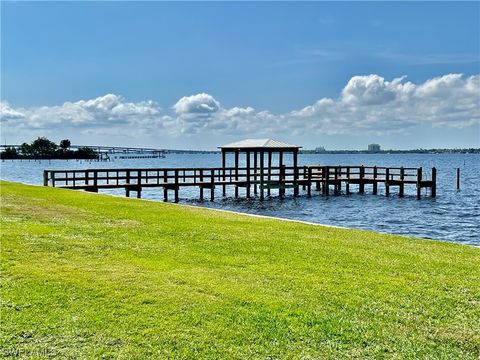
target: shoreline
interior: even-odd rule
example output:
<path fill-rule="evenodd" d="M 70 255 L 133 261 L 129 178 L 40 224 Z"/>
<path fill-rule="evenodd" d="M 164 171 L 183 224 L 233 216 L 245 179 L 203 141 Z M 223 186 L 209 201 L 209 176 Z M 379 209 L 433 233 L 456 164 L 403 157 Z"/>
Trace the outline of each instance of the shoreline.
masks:
<path fill-rule="evenodd" d="M 302 224 L 336 229 L 349 230 L 363 231 L 392 236 L 400 236 L 405 238 L 414 239 L 431 242 L 438 242 L 468 246 L 480 249 L 480 245 L 452 241 L 441 239 L 434 239 L 387 232 L 369 229 L 357 228 L 311 222 L 302 220 L 271 216 L 269 215 L 254 214 L 232 210 L 222 209 L 204 206 L 197 206 L 184 203 L 164 202 L 156 200 L 143 198 L 139 199 L 132 197 L 126 197 L 109 193 L 106 193 L 82 192 L 91 195 L 103 195 L 137 201 L 143 201 L 160 204 L 165 204 L 196 209 L 204 209 L 218 212 L 251 217 L 260 219 L 275 220 Z M 5 182 L 16 183 L 29 186 L 44 187 L 43 185 L 26 183 L 17 181 L 11 181 L 0 179 L 0 181 Z M 64 190 L 69 190 L 71 189 L 61 189 Z"/>

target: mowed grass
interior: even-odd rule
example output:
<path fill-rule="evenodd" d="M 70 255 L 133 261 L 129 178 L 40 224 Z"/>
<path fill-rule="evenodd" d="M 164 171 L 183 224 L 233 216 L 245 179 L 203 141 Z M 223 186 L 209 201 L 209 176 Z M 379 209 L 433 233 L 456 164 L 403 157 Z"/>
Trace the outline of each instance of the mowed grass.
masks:
<path fill-rule="evenodd" d="M 391 358 L 478 359 L 480 355 L 480 249 L 436 241 L 429 241 L 364 231 L 339 229 L 237 215 L 204 209 L 56 189 L 1 182 L 1 322 L 0 357 L 125 358 L 288 359 Z"/>

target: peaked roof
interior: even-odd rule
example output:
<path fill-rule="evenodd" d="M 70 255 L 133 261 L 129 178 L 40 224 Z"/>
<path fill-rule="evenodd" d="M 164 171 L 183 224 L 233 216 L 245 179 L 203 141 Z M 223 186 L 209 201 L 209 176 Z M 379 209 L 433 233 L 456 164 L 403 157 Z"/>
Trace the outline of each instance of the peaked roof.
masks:
<path fill-rule="evenodd" d="M 250 149 L 255 148 L 259 149 L 263 148 L 270 149 L 298 149 L 302 147 L 271 139 L 246 139 L 240 141 L 234 142 L 220 147 L 218 148 L 225 149 Z"/>

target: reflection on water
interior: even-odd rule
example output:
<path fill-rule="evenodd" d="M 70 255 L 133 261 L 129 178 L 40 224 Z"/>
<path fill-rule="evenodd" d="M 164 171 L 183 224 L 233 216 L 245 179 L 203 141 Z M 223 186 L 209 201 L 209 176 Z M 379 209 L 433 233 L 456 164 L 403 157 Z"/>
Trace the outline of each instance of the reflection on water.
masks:
<path fill-rule="evenodd" d="M 379 196 L 371 195 L 371 189 L 368 185 L 364 195 L 354 193 L 355 188 L 351 186 L 353 192 L 350 196 L 342 195 L 325 197 L 312 190 L 312 197 L 302 196 L 294 199 L 290 191 L 284 199 L 277 198 L 277 191 L 272 190 L 272 197 L 262 202 L 257 199 L 233 199 L 233 188 L 229 191 L 226 198 L 221 198 L 221 189 L 216 189 L 216 198 L 214 202 L 198 200 L 198 188 L 185 188 L 180 190 L 181 202 L 199 206 L 211 207 L 248 213 L 265 215 L 347 227 L 367 229 L 432 239 L 440 239 L 480 246 L 480 154 L 394 154 L 322 155 L 300 155 L 300 164 L 351 165 L 422 167 L 428 172 L 434 165 L 437 169 L 437 198 L 424 197 L 420 200 L 415 200 L 415 186 L 406 187 L 404 199 L 396 195 L 396 189 L 392 189 L 390 197 L 385 197 L 383 188 L 379 185 Z M 62 161 L 6 161 L 1 163 L 1 179 L 37 184 L 42 184 L 42 170 L 53 169 L 136 167 L 212 167 L 220 165 L 220 154 L 170 154 L 164 159 L 120 159 L 110 162 Z M 142 198 L 162 201 L 163 192 L 156 187 L 142 190 Z M 461 168 L 461 191 L 456 190 L 456 167 Z M 124 190 L 114 190 L 107 193 L 124 196 Z M 245 189 L 240 189 L 240 195 L 244 196 Z"/>

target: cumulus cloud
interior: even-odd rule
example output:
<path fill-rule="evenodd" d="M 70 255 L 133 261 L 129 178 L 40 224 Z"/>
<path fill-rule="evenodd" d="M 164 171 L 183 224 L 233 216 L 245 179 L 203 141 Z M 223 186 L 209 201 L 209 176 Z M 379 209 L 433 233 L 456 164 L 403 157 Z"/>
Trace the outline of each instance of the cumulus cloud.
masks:
<path fill-rule="evenodd" d="M 133 135 L 145 132 L 152 128 L 162 127 L 161 109 L 154 101 L 143 101 L 135 103 L 125 101 L 122 97 L 112 94 L 108 94 L 94 99 L 73 102 L 66 102 L 62 105 L 12 109 L 8 103 L 2 101 L 0 116 L 3 124 L 21 129 L 47 129 L 74 128 L 86 133 L 107 133 L 111 131 L 119 131 L 123 128 L 125 132 Z"/>
<path fill-rule="evenodd" d="M 26 108 L 15 108 L 6 102 L 1 103 L 2 130 L 49 129 L 73 128 L 83 133 L 122 136 L 156 135 L 160 133 L 170 136 L 186 134 L 252 136 L 323 134 L 382 134 L 405 131 L 416 126 L 459 128 L 480 124 L 480 75 L 466 77 L 461 74 L 448 74 L 416 84 L 409 81 L 404 76 L 388 80 L 376 74 L 352 77 L 336 98 L 323 98 L 304 108 L 281 114 L 275 114 L 269 111 L 259 111 L 249 106 L 243 107 L 223 108 L 212 95 L 204 93 L 183 97 L 174 104 L 170 114 L 164 113 L 157 103 L 152 101 L 128 102 L 118 95 L 110 94 L 93 99 L 67 102 L 62 105 Z"/>
<path fill-rule="evenodd" d="M 173 108 L 177 114 L 197 114 L 212 113 L 217 112 L 220 108 L 220 103 L 216 100 L 210 95 L 205 93 L 201 93 L 195 95 L 183 97 L 173 106 Z"/>
<path fill-rule="evenodd" d="M 26 116 L 21 111 L 11 108 L 8 102 L 4 101 L 0 101 L 0 114 L 2 121 L 6 121 L 20 119 L 24 118 Z"/>

